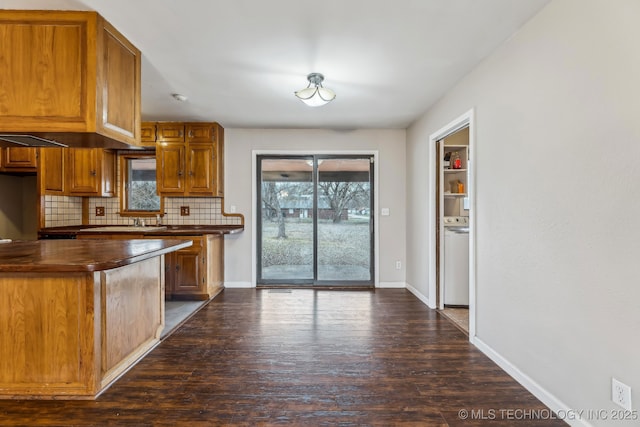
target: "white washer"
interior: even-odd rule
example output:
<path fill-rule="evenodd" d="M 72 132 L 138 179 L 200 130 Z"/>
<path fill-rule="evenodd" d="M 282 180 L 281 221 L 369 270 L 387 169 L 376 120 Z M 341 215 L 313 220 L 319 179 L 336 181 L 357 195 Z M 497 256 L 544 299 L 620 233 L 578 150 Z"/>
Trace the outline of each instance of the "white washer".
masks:
<path fill-rule="evenodd" d="M 456 305 L 469 306 L 469 229 L 466 227 L 450 227 L 445 227 L 444 235 L 444 305 Z"/>

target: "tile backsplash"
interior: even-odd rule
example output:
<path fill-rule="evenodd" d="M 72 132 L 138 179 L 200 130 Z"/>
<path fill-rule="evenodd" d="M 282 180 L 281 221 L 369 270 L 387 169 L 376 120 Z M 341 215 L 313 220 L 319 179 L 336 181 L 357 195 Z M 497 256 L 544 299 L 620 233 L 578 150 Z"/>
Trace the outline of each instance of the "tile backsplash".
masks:
<path fill-rule="evenodd" d="M 168 225 L 241 225 L 243 220 L 239 217 L 225 217 L 222 213 L 222 199 L 207 197 L 165 197 L 165 214 L 162 219 L 163 224 Z M 45 226 L 50 227 L 82 225 L 82 197 L 74 197 L 45 195 Z M 133 225 L 133 217 L 120 217 L 119 212 L 119 198 L 110 198 L 90 197 L 88 205 L 88 216 L 90 225 Z M 190 215 L 186 216 L 179 215 L 181 206 L 189 206 Z M 100 217 L 95 215 L 96 207 L 104 207 L 105 215 Z M 153 224 L 155 224 L 155 218 L 145 218 Z"/>
<path fill-rule="evenodd" d="M 82 197 L 77 197 L 61 196 L 45 195 L 45 204 L 44 208 L 45 216 L 45 227 L 54 227 L 78 225 L 82 224 Z"/>

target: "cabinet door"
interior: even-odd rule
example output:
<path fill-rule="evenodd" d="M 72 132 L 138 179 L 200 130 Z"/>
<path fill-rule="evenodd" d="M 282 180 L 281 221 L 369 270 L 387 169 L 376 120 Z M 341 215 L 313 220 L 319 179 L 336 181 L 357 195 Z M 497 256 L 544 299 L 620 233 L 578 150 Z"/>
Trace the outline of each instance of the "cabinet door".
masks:
<path fill-rule="evenodd" d="M 181 143 L 170 143 L 165 145 L 158 145 L 156 153 L 157 164 L 156 175 L 158 193 L 180 193 L 184 194 L 186 190 L 185 179 L 185 166 L 186 162 L 185 155 L 185 146 Z"/>
<path fill-rule="evenodd" d="M 9 147 L 2 149 L 3 160 L 2 158 L 2 169 L 9 171 L 13 170 L 20 171 L 36 171 L 37 165 L 37 148 L 15 147 Z"/>
<path fill-rule="evenodd" d="M 94 149 L 77 148 L 68 150 L 68 192 L 72 195 L 93 195 L 98 194 L 100 188 L 98 179 L 100 172 L 100 164 L 98 156 L 98 150 Z"/>
<path fill-rule="evenodd" d="M 214 147 L 212 143 L 193 143 L 188 145 L 188 158 L 189 162 L 188 173 L 188 181 L 187 192 L 199 195 L 214 195 L 214 184 L 213 180 L 214 174 Z"/>
<path fill-rule="evenodd" d="M 134 145 L 139 144 L 140 138 L 141 66 L 141 53 L 106 21 L 100 20 L 103 25 L 99 28 L 98 53 L 98 58 L 103 60 L 101 71 L 97 76 L 103 78 L 99 92 L 104 95 L 98 97 L 98 112 L 96 116 L 103 129 L 104 134 Z"/>
<path fill-rule="evenodd" d="M 73 130 L 86 126 L 85 118 L 90 116 L 86 109 L 92 106 L 86 102 L 87 82 L 88 71 L 86 62 L 89 55 L 86 28 L 86 19 L 77 15 L 66 17 L 58 13 L 54 16 L 6 10 L 2 10 L 2 42 L 0 46 L 0 56 L 2 60 L 2 97 L 0 97 L 0 128 L 3 132 L 8 131 L 27 130 L 33 132 L 47 132 L 54 126 L 58 131 Z"/>
<path fill-rule="evenodd" d="M 193 245 L 175 252 L 175 267 L 172 294 L 174 296 L 190 297 L 196 299 L 202 299 L 207 297 L 203 264 L 204 260 L 201 238 L 192 237 Z"/>
<path fill-rule="evenodd" d="M 38 171 L 38 177 L 40 192 L 42 194 L 64 195 L 66 187 L 65 184 L 65 160 L 67 149 L 59 148 L 40 148 L 40 165 Z"/>
<path fill-rule="evenodd" d="M 99 195 L 103 197 L 115 197 L 117 194 L 117 156 L 115 151 L 96 149 L 98 158 L 101 165 L 100 169 L 101 173 L 98 179 Z"/>
<path fill-rule="evenodd" d="M 157 129 L 157 141 L 168 142 L 184 142 L 184 130 L 185 128 L 183 123 L 157 123 L 156 127 Z"/>

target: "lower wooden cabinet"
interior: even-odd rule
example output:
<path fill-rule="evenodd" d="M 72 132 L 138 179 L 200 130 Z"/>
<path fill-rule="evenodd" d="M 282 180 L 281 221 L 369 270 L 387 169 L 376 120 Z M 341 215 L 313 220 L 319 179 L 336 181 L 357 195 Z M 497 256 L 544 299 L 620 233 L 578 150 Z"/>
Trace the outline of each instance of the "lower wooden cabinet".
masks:
<path fill-rule="evenodd" d="M 138 235 L 134 233 L 118 234 L 82 232 L 77 235 L 77 239 L 166 239 L 189 240 L 193 241 L 193 245 L 165 255 L 165 298 L 175 300 L 207 300 L 219 293 L 223 289 L 224 277 L 224 237 L 220 235 L 168 236 Z"/>
<path fill-rule="evenodd" d="M 206 300 L 217 294 L 223 288 L 224 274 L 224 242 L 222 236 L 212 235 L 204 235 L 200 236 L 187 236 L 171 237 L 180 239 L 193 240 L 193 245 L 167 255 L 165 259 L 165 294 L 168 299 L 195 300 Z"/>

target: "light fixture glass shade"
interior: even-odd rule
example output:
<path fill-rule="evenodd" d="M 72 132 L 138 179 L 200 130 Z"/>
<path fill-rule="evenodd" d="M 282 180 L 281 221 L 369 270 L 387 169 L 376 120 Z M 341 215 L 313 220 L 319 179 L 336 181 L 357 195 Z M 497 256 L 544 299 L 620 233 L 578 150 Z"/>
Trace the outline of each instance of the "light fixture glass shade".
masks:
<path fill-rule="evenodd" d="M 312 73 L 307 76 L 310 85 L 306 88 L 295 92 L 296 97 L 297 97 L 306 104 L 313 107 L 325 105 L 336 97 L 336 94 L 331 90 L 322 86 L 322 82 L 324 78 L 322 74 L 316 73 Z"/>

